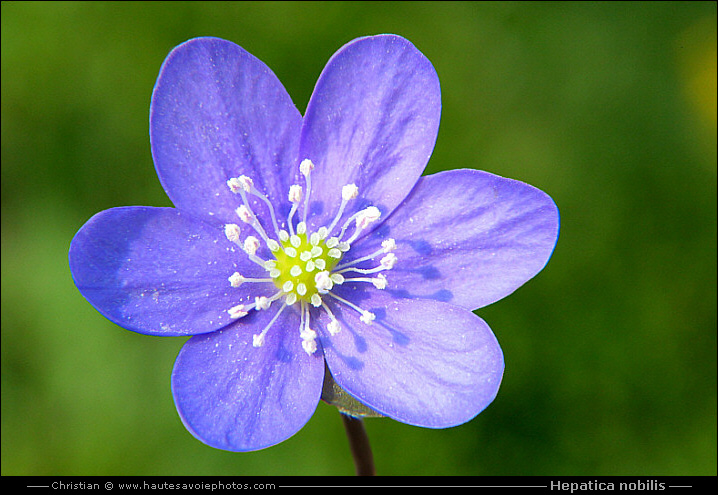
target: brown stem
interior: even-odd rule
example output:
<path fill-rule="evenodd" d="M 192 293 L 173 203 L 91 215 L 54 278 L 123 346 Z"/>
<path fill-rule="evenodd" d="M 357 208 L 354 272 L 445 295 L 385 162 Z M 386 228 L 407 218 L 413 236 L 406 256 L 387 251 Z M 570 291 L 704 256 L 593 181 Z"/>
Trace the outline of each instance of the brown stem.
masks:
<path fill-rule="evenodd" d="M 372 476 L 376 475 L 374 464 L 373 457 L 365 427 L 362 419 L 354 417 L 341 413 L 341 415 L 349 441 L 350 448 L 355 464 L 357 476 Z"/>

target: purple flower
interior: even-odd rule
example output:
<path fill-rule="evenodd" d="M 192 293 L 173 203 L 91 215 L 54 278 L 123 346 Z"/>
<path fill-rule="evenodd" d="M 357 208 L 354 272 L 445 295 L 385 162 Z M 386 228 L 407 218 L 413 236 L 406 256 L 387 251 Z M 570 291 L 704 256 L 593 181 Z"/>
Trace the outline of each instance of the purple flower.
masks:
<path fill-rule="evenodd" d="M 421 177 L 436 142 L 441 110 L 439 81 L 431 63 L 408 41 L 392 34 L 360 38 L 342 47 L 329 61 L 319 79 L 303 118 L 270 68 L 235 44 L 216 38 L 195 38 L 175 48 L 164 62 L 153 93 L 150 120 L 151 148 L 158 175 L 175 208 L 118 207 L 95 214 L 75 235 L 68 258 L 75 283 L 87 300 L 108 319 L 129 330 L 158 336 L 191 336 L 178 355 L 172 376 L 173 397 L 185 426 L 200 440 L 216 448 L 237 451 L 260 450 L 289 438 L 309 420 L 321 397 L 326 368 L 341 389 L 371 409 L 402 422 L 430 428 L 448 427 L 467 422 L 484 409 L 496 396 L 504 369 L 502 351 L 488 325 L 471 311 L 505 297 L 539 272 L 549 259 L 558 236 L 558 210 L 549 196 L 529 185 L 476 170 L 455 170 Z"/>

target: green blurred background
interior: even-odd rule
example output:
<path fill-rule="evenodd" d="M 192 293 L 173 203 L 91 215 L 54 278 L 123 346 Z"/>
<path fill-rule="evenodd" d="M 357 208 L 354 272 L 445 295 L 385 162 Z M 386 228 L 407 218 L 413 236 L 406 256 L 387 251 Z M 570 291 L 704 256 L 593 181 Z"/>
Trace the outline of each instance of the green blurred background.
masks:
<path fill-rule="evenodd" d="M 334 408 L 322 403 L 308 425 L 290 440 L 261 452 L 238 454 L 215 450 L 194 439 L 181 424 L 171 397 L 168 377 L 184 338 L 155 338 L 128 332 L 106 321 L 77 293 L 68 270 L 67 253 L 71 237 L 89 217 L 100 210 L 123 205 L 170 206 L 154 172 L 147 135 L 151 90 L 164 58 L 175 45 L 195 36 L 210 35 L 232 40 L 263 60 L 276 72 L 302 113 L 324 64 L 337 49 L 355 37 L 388 32 L 406 36 L 434 63 L 443 87 L 443 116 L 438 141 L 426 173 L 455 168 L 476 168 L 525 181 L 550 193 L 560 208 L 563 230 L 548 268 L 509 298 L 476 312 L 493 327 L 505 353 L 506 370 L 497 401 L 470 423 L 448 430 L 420 429 L 382 418 L 366 421 L 380 475 L 716 475 L 716 6 L 715 2 L 599 3 L 378 3 L 122 3 L 2 2 L 2 474 L 55 475 L 351 475 L 354 469 L 340 419 Z"/>

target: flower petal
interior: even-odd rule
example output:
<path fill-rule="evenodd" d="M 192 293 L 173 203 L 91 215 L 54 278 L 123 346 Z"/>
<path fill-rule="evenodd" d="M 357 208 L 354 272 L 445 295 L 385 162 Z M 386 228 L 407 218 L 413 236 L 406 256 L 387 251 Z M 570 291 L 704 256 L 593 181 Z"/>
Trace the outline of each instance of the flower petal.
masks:
<path fill-rule="evenodd" d="M 550 258 L 557 241 L 559 226 L 558 210 L 552 199 L 545 193 L 527 184 L 476 170 L 452 170 L 421 178 L 413 192 L 376 231 L 352 249 L 357 257 L 377 249 L 383 237 L 391 237 L 396 240 L 398 261 L 392 271 L 387 274 L 388 290 L 397 297 L 441 300 L 473 310 L 488 305 L 510 294 L 541 271 Z"/>
<path fill-rule="evenodd" d="M 174 208 L 124 207 L 103 211 L 92 217 L 73 238 L 69 253 L 70 268 L 76 285 L 85 298 L 108 319 L 125 328 L 141 333 L 167 336 L 206 333 L 233 322 L 225 311 L 238 304 L 247 291 L 247 287 L 231 288 L 228 278 L 236 270 L 249 277 L 267 276 L 262 268 L 247 261 L 246 255 L 235 252 L 236 246 L 225 238 L 222 226 L 201 222 Z"/>
<path fill-rule="evenodd" d="M 490 404 L 497 394 L 504 368 L 502 352 L 493 334 L 484 321 L 469 311 L 459 307 L 431 300 L 423 301 L 395 300 L 388 294 L 376 290 L 358 291 L 345 297 L 356 303 L 360 293 L 364 298 L 357 304 L 377 315 L 371 326 L 361 322 L 355 310 L 339 304 L 334 311 L 343 328 L 335 336 L 329 336 L 324 325 L 326 318 L 321 319 L 322 334 L 321 338 L 326 360 L 333 377 L 342 388 L 363 403 L 385 415 L 402 422 L 422 427 L 439 428 L 454 426 L 470 420 Z"/>
<path fill-rule="evenodd" d="M 324 362 L 320 350 L 309 356 L 302 348 L 299 333 L 299 319 L 296 313 L 287 307 L 267 333 L 264 345 L 258 348 L 252 346 L 252 333 L 258 334 L 276 313 L 273 307 L 245 317 L 253 319 L 253 328 L 234 326 L 209 334 L 194 337 L 187 341 L 178 355 L 172 375 L 172 386 L 175 403 L 185 426 L 196 438 L 213 447 L 233 451 L 249 451 L 268 447 L 287 439 L 303 427 L 313 414 L 320 398 L 324 372 Z"/>
<path fill-rule="evenodd" d="M 438 130 L 441 108 L 439 80 L 430 61 L 408 41 L 396 35 L 381 35 L 357 39 L 345 45 L 329 61 L 317 83 L 306 111 L 301 141 L 300 158 L 310 158 L 316 166 L 312 175 L 312 213 L 317 216 L 309 222 L 316 227 L 330 223 L 341 202 L 341 186 L 352 183 L 358 186 L 360 200 L 352 202 L 346 210 L 347 215 L 371 204 L 379 208 L 385 216 L 403 200 L 423 171 L 433 150 Z"/>
<path fill-rule="evenodd" d="M 226 222 L 235 221 L 234 209 L 239 205 L 227 186 L 226 180 L 246 174 L 252 178 L 256 187 L 276 203 L 284 199 L 295 174 L 299 135 L 302 118 L 280 81 L 265 64 L 234 43 L 216 38 L 196 38 L 179 45 L 168 56 L 163 65 L 153 93 L 150 116 L 150 134 L 153 158 L 161 183 L 176 207 L 193 213 L 214 215 Z M 251 195 L 256 212 L 267 218 L 263 203 Z"/>

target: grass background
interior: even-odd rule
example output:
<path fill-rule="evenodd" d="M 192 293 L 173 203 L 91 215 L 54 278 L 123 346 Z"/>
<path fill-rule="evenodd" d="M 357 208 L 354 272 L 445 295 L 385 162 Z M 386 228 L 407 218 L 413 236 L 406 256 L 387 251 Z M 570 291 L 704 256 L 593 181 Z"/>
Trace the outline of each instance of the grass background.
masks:
<path fill-rule="evenodd" d="M 211 449 L 193 438 L 182 426 L 171 398 L 169 375 L 184 338 L 155 338 L 127 332 L 103 319 L 73 287 L 66 257 L 71 237 L 90 216 L 103 209 L 125 205 L 170 206 L 155 174 L 149 148 L 148 119 L 150 96 L 160 65 L 171 48 L 192 37 L 210 35 L 234 41 L 270 65 L 303 113 L 323 64 L 338 48 L 355 37 L 390 32 L 406 36 L 433 62 L 442 83 L 443 109 L 439 139 L 426 173 L 455 168 L 476 168 L 525 181 L 548 192 L 559 206 L 563 228 L 548 268 L 509 298 L 476 312 L 492 326 L 505 352 L 506 373 L 496 402 L 470 423 L 448 430 L 426 430 L 383 419 L 366 421 L 380 475 L 716 475 L 716 3 L 710 2 L 571 3 L 395 2 L 285 3 L 126 3 L 2 2 L 2 475 L 350 475 L 354 470 L 339 416 L 323 402 L 302 432 L 274 448 L 242 455 Z"/>

